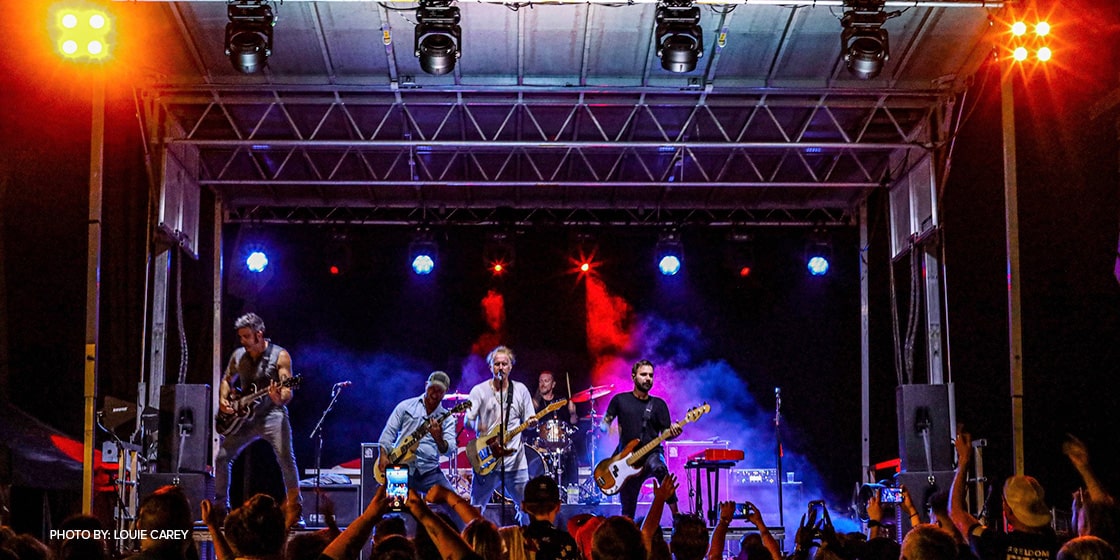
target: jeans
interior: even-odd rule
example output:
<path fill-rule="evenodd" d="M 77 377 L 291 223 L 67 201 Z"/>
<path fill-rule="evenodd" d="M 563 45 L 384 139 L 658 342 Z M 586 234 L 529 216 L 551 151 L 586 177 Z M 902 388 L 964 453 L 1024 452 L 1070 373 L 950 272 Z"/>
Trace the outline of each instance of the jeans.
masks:
<path fill-rule="evenodd" d="M 660 484 L 669 473 L 668 469 L 664 463 L 664 459 L 662 453 L 655 451 L 647 456 L 646 462 L 641 471 L 624 482 L 620 490 L 621 515 L 634 519 L 636 511 L 637 501 L 643 484 L 648 478 L 655 477 Z M 666 503 L 676 503 L 676 497 L 672 496 Z"/>
<path fill-rule="evenodd" d="M 232 464 L 248 445 L 259 439 L 264 439 L 270 443 L 275 453 L 283 478 L 283 482 L 290 500 L 293 493 L 301 504 L 303 502 L 299 493 L 299 481 L 292 440 L 292 435 L 286 407 L 280 406 L 261 411 L 251 420 L 242 425 L 238 431 L 225 437 L 221 443 L 215 465 L 215 505 L 229 508 L 229 500 L 228 496 Z"/>
<path fill-rule="evenodd" d="M 471 488 L 471 504 L 476 507 L 483 513 L 494 491 L 498 489 L 503 480 L 501 464 L 496 469 L 486 475 L 479 475 L 475 472 Z M 505 495 L 513 500 L 517 514 L 517 523 L 521 523 L 523 519 L 523 512 L 519 509 L 529 477 L 527 468 L 505 472 Z"/>

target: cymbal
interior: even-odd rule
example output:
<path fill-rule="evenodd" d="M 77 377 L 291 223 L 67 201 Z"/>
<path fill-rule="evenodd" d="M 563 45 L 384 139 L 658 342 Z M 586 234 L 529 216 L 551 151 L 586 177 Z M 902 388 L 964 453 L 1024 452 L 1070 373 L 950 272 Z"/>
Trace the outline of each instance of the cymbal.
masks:
<path fill-rule="evenodd" d="M 582 391 L 575 393 L 570 399 L 571 402 L 578 403 L 587 402 L 591 400 L 605 396 L 613 392 L 616 384 L 612 384 L 595 387 L 594 386 Z"/>
<path fill-rule="evenodd" d="M 469 398 L 469 394 L 457 393 L 444 394 L 443 400 L 465 400 Z"/>

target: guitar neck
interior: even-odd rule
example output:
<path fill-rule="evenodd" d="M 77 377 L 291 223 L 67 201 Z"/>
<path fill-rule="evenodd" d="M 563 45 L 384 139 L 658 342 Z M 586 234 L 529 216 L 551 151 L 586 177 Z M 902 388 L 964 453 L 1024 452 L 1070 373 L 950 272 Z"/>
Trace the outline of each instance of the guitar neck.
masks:
<path fill-rule="evenodd" d="M 672 427 L 665 430 L 657 437 L 641 447 L 632 453 L 629 459 L 627 459 L 627 464 L 633 466 L 647 454 L 655 448 L 659 446 L 663 441 L 669 437 Z M 687 419 L 683 419 L 671 425 L 674 427 L 682 427 L 690 421 Z"/>
<path fill-rule="evenodd" d="M 522 431 L 528 427 L 529 423 L 533 420 L 539 420 L 550 413 L 566 405 L 568 401 L 565 399 L 550 405 L 533 416 L 530 420 L 523 423 L 512 430 L 507 431 L 503 443 L 503 447 L 507 444 Z"/>

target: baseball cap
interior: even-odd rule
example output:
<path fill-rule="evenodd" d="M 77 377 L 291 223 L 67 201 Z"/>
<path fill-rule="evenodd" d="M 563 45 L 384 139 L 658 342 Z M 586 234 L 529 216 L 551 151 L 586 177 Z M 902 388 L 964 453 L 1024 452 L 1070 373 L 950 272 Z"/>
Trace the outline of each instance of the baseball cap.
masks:
<path fill-rule="evenodd" d="M 542 504 L 559 503 L 559 488 L 555 480 L 547 476 L 541 475 L 529 480 L 525 488 L 523 501 L 527 503 L 538 503 Z"/>
<path fill-rule="evenodd" d="M 429 376 L 427 382 L 427 386 L 436 385 L 440 385 L 445 391 L 450 387 L 450 379 L 448 375 L 441 371 L 434 371 Z"/>
<path fill-rule="evenodd" d="M 1044 491 L 1040 484 L 1035 478 L 1024 475 L 1015 475 L 1006 480 L 1003 490 L 1003 496 L 1006 503 L 1015 517 L 1024 525 L 1034 528 L 1046 526 L 1051 522 L 1051 515 L 1044 501 Z"/>

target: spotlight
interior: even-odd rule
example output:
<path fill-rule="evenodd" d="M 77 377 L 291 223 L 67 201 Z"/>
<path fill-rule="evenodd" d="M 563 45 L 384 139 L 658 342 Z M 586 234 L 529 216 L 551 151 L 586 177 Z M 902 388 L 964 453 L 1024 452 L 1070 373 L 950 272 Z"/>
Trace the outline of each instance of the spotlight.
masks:
<path fill-rule="evenodd" d="M 417 23 L 415 30 L 415 56 L 419 58 L 420 67 L 427 73 L 434 75 L 442 75 L 453 71 L 456 60 L 461 56 L 461 44 L 460 9 L 451 5 L 451 0 L 420 0 L 416 13 Z"/>
<path fill-rule="evenodd" d="M 483 258 L 484 262 L 494 275 L 500 275 L 507 271 L 514 263 L 515 255 L 515 251 L 512 243 L 509 238 L 509 234 L 504 232 L 489 234 L 483 248 Z"/>
<path fill-rule="evenodd" d="M 69 7 L 62 7 L 55 10 L 54 14 L 55 24 L 52 30 L 58 51 L 65 57 L 72 60 L 99 61 L 106 59 L 109 55 L 109 49 L 113 39 L 114 33 L 109 14 L 99 9 L 84 9 Z"/>
<path fill-rule="evenodd" d="M 655 252 L 658 268 L 662 275 L 669 276 L 675 275 L 679 272 L 683 265 L 683 246 L 680 240 L 679 234 L 675 232 L 668 232 L 661 235 L 655 249 Z"/>
<path fill-rule="evenodd" d="M 850 73 L 861 79 L 868 80 L 878 76 L 889 57 L 888 32 L 881 27 L 887 19 L 898 16 L 900 12 L 883 12 L 883 0 L 850 0 L 844 3 L 850 10 L 844 13 L 841 22 L 843 29 L 841 36 L 843 58 Z"/>
<path fill-rule="evenodd" d="M 250 272 L 259 273 L 264 271 L 270 262 L 265 252 L 261 250 L 254 250 L 250 252 L 245 261 L 246 267 Z"/>
<path fill-rule="evenodd" d="M 430 274 L 435 270 L 438 252 L 438 247 L 429 234 L 425 232 L 420 232 L 414 240 L 409 244 L 409 259 L 410 265 L 415 274 L 423 276 Z"/>
<path fill-rule="evenodd" d="M 832 251 L 831 244 L 825 241 L 812 241 L 807 245 L 806 252 L 806 263 L 809 273 L 814 276 L 823 276 L 827 274 L 830 268 L 830 262 L 832 255 Z"/>
<path fill-rule="evenodd" d="M 597 266 L 596 259 L 599 252 L 599 244 L 595 235 L 588 232 L 574 231 L 569 239 L 569 262 L 573 268 L 573 272 L 582 274 L 591 272 Z"/>
<path fill-rule="evenodd" d="M 323 248 L 322 252 L 326 269 L 329 275 L 334 276 L 341 276 L 347 273 L 351 269 L 353 261 L 353 255 L 350 245 L 350 241 L 348 237 L 345 233 L 334 233 L 329 236 L 326 244 Z"/>
<path fill-rule="evenodd" d="M 693 5 L 692 0 L 662 0 L 658 5 L 655 14 L 655 39 L 657 43 L 656 54 L 661 60 L 662 67 L 669 72 L 684 73 L 695 70 L 698 59 L 704 55 L 703 32 L 700 26 L 700 8 Z"/>
<path fill-rule="evenodd" d="M 231 0 L 227 6 L 227 14 L 229 21 L 226 27 L 225 40 L 225 51 L 234 69 L 246 74 L 258 73 L 266 64 L 273 47 L 273 29 L 276 19 L 267 0 Z"/>

